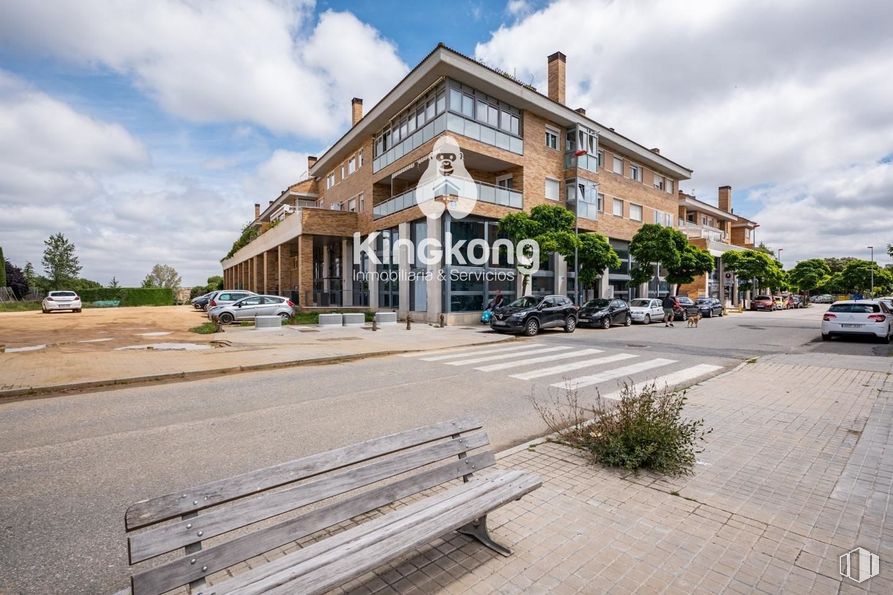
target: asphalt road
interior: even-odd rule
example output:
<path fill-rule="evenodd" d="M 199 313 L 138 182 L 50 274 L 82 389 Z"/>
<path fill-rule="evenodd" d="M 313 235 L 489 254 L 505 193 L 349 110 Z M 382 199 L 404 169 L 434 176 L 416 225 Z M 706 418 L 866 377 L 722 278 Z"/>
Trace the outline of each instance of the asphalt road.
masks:
<path fill-rule="evenodd" d="M 373 359 L 336 365 L 255 373 L 184 383 L 30 400 L 0 404 L 0 593 L 102 593 L 125 586 L 128 574 L 122 516 L 127 506 L 138 500 L 395 431 L 466 414 L 477 414 L 485 423 L 496 448 L 511 446 L 545 432 L 530 400 L 560 395 L 568 383 L 577 384 L 582 399 L 616 391 L 618 380 L 640 381 L 668 377 L 692 382 L 731 368 L 747 358 L 773 353 L 820 350 L 851 354 L 890 355 L 890 347 L 865 341 L 821 343 L 819 337 L 820 308 L 798 311 L 744 314 L 702 321 L 699 329 L 658 325 L 579 330 L 571 335 L 555 330 L 510 344 L 459 352 Z"/>

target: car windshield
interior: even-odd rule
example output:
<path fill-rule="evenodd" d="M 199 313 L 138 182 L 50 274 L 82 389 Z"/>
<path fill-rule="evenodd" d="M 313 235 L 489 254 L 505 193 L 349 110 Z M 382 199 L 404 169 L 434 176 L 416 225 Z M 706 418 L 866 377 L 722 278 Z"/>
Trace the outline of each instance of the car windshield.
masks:
<path fill-rule="evenodd" d="M 696 300 L 698 304 L 707 304 L 711 303 L 711 299 L 709 298 L 700 298 Z"/>
<path fill-rule="evenodd" d="M 630 307 L 649 307 L 652 300 L 646 299 L 635 299 L 630 302 Z"/>
<path fill-rule="evenodd" d="M 829 307 L 829 312 L 846 313 L 869 313 L 880 312 L 880 306 L 877 304 L 836 304 Z"/>
<path fill-rule="evenodd" d="M 604 308 L 609 305 L 610 301 L 606 299 L 595 299 L 589 301 L 584 304 L 584 308 Z"/>
<path fill-rule="evenodd" d="M 49 296 L 50 295 L 56 297 L 75 297 L 77 293 L 70 291 L 53 291 L 55 292 L 50 292 Z"/>
<path fill-rule="evenodd" d="M 509 307 L 518 308 L 527 308 L 535 306 L 539 303 L 539 299 L 535 297 L 529 296 L 525 296 L 514 301 L 509 304 Z"/>
<path fill-rule="evenodd" d="M 765 295 L 760 295 L 753 298 L 756 300 L 769 300 L 773 299 L 769 296 Z"/>

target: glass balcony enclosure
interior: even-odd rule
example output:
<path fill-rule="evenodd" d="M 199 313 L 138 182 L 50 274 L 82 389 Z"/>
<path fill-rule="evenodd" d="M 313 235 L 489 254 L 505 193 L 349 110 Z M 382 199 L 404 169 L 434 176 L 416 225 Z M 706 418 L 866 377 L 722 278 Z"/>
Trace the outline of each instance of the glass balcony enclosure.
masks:
<path fill-rule="evenodd" d="M 520 191 L 480 182 L 474 182 L 477 188 L 478 200 L 492 204 L 519 209 L 523 208 L 523 197 Z M 409 208 L 417 204 L 416 187 L 404 192 L 378 204 L 373 207 L 373 218 L 378 219 Z M 445 186 L 437 190 L 443 193 L 439 196 L 445 196 L 447 190 Z"/>
<path fill-rule="evenodd" d="M 523 154 L 523 147 L 520 110 L 451 79 L 444 79 L 397 116 L 376 135 L 373 147 L 373 171 L 377 172 L 437 135 L 447 130 L 519 154 Z"/>
<path fill-rule="evenodd" d="M 578 178 L 566 179 L 566 196 L 568 208 L 575 212 L 576 216 L 580 218 L 594 221 L 598 219 L 598 184 L 589 180 Z"/>
<path fill-rule="evenodd" d="M 697 224 L 680 219 L 678 222 L 678 228 L 690 238 L 701 238 L 716 242 L 727 242 L 727 235 L 724 230 L 710 226 Z"/>
<path fill-rule="evenodd" d="M 597 172 L 598 164 L 598 133 L 582 125 L 578 125 L 573 128 L 566 130 L 565 168 L 579 167 L 592 172 Z"/>

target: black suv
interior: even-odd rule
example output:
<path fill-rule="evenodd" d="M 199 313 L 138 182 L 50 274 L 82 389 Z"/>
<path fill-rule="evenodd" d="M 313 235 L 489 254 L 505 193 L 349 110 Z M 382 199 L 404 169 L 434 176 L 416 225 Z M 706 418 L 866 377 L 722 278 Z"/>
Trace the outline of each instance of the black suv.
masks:
<path fill-rule="evenodd" d="M 525 296 L 495 310 L 490 320 L 491 329 L 498 332 L 511 333 L 521 333 L 528 336 L 535 336 L 540 329 L 558 327 L 563 328 L 565 332 L 573 333 L 577 325 L 577 308 L 569 298 L 559 295 L 551 295 L 540 298 L 535 296 Z"/>

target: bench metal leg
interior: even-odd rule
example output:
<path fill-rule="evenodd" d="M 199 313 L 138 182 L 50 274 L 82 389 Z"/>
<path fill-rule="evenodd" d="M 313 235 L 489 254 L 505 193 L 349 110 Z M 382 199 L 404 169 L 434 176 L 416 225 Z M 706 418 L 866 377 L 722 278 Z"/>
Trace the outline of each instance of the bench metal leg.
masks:
<path fill-rule="evenodd" d="M 469 536 L 475 539 L 488 548 L 504 556 L 509 556 L 513 553 L 510 549 L 492 540 L 487 529 L 487 516 L 485 515 L 480 518 L 465 525 L 456 531 L 462 534 Z"/>

